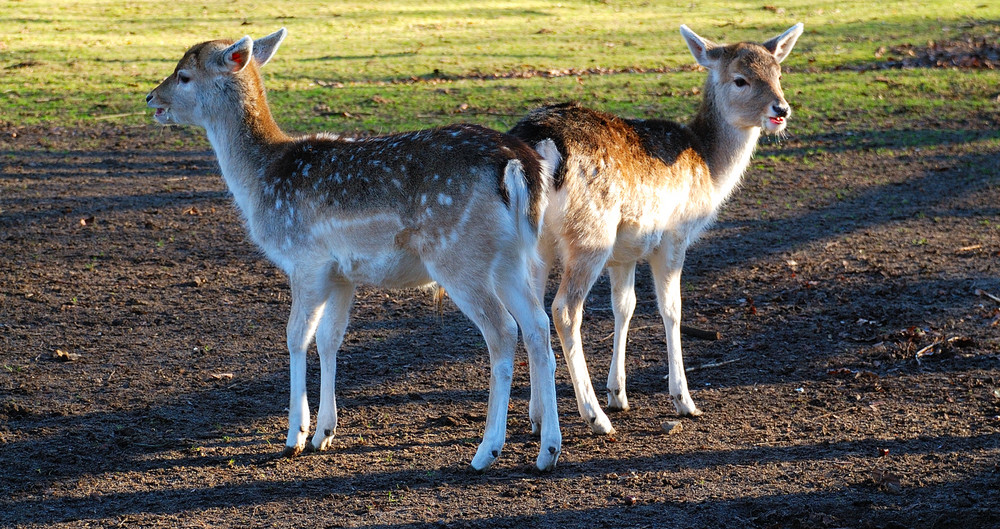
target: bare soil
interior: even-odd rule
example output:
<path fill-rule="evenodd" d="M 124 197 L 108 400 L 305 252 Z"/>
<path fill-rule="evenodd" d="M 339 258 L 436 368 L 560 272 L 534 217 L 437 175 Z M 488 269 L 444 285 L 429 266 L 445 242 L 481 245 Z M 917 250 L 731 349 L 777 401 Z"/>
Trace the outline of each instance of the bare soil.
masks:
<path fill-rule="evenodd" d="M 483 475 L 467 469 L 484 424 L 488 379 L 487 353 L 480 335 L 448 300 L 439 311 L 428 292 L 360 289 L 338 366 L 340 425 L 333 450 L 282 459 L 288 392 L 284 325 L 290 302 L 285 278 L 249 244 L 210 153 L 193 140 L 196 132 L 152 127 L 80 130 L 0 128 L 0 527 L 493 527 L 1000 528 L 1000 152 L 978 140 L 998 137 L 996 115 L 944 128 L 845 133 L 767 143 L 717 223 L 691 250 L 683 279 L 686 323 L 722 333 L 716 342 L 684 338 L 686 366 L 702 418 L 677 420 L 667 390 L 663 333 L 646 270 L 641 268 L 628 358 L 630 411 L 611 415 L 618 434 L 594 437 L 578 415 L 565 367 L 557 375 L 565 451 L 556 470 L 542 475 L 531 468 L 538 448 L 527 421 L 527 371 L 521 351 L 511 406 L 508 443 L 498 463 Z M 613 322 L 604 278 L 590 298 L 584 324 L 585 346 L 596 387 L 604 387 Z M 318 393 L 318 362 L 312 357 L 308 384 L 314 407 Z M 681 427 L 666 434 L 660 425 L 676 419 Z"/>

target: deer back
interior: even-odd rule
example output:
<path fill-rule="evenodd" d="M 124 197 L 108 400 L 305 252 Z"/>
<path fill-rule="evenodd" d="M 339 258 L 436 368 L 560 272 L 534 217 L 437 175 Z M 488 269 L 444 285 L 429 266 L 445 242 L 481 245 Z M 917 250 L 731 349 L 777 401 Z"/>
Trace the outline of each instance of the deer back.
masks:
<path fill-rule="evenodd" d="M 546 138 L 552 139 L 564 159 L 554 173 L 553 188 L 569 195 L 565 204 L 567 216 L 576 217 L 600 215 L 602 224 L 612 221 L 663 229 L 662 223 L 702 215 L 709 199 L 712 182 L 708 168 L 704 160 L 701 142 L 687 127 L 665 120 L 625 120 L 610 114 L 582 107 L 574 102 L 535 109 L 509 132 L 531 144 Z"/>

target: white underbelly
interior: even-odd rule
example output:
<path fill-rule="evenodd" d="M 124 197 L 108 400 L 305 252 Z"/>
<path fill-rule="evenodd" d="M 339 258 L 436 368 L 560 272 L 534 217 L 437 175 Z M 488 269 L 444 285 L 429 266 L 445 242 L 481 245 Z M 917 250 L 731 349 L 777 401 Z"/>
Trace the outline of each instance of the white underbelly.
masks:
<path fill-rule="evenodd" d="M 332 273 L 345 277 L 354 284 L 365 284 L 389 288 L 407 288 L 427 286 L 434 283 L 425 266 L 418 256 L 403 250 L 397 250 L 374 254 L 352 254 L 335 257 L 335 265 Z"/>
<path fill-rule="evenodd" d="M 646 259 L 662 242 L 663 231 L 644 229 L 636 227 L 622 226 L 618 232 L 614 247 L 608 261 L 608 265 L 630 263 Z"/>

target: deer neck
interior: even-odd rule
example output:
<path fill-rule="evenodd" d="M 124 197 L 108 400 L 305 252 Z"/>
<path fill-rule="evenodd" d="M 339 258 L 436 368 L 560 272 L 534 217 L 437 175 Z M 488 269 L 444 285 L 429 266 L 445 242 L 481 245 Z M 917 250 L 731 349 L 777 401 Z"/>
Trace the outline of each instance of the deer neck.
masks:
<path fill-rule="evenodd" d="M 290 139 L 278 126 L 271 115 L 263 89 L 252 92 L 231 109 L 213 114 L 206 126 L 207 136 L 217 157 L 223 177 L 234 197 L 236 204 L 248 221 L 252 220 L 261 204 L 264 183 L 261 174 L 280 150 Z"/>
<path fill-rule="evenodd" d="M 711 79 L 705 83 L 705 94 L 699 111 L 689 127 L 701 141 L 703 149 L 703 156 L 708 166 L 713 185 L 713 202 L 716 206 L 725 200 L 739 183 L 754 153 L 761 131 L 760 127 L 737 127 L 730 124 L 722 114 L 721 110 L 715 103 L 715 93 Z"/>

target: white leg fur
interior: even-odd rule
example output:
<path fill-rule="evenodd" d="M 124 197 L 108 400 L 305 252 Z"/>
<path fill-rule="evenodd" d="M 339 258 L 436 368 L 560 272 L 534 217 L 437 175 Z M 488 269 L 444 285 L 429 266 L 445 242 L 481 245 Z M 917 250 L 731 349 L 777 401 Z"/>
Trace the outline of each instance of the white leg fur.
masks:
<path fill-rule="evenodd" d="M 553 388 L 540 382 L 554 377 L 556 366 L 555 358 L 551 348 L 549 321 L 540 302 L 535 296 L 530 285 L 523 280 L 529 276 L 526 265 L 508 277 L 500 279 L 498 291 L 507 308 L 518 322 L 529 359 L 529 369 L 531 384 L 531 399 L 529 403 L 529 415 L 533 432 L 540 433 L 540 451 L 535 465 L 540 469 L 547 470 L 555 467 L 561 452 L 561 436 L 557 420 L 558 415 L 556 397 Z"/>
<path fill-rule="evenodd" d="M 544 230 L 539 240 L 538 251 L 539 257 L 533 264 L 531 273 L 533 277 L 534 295 L 539 307 L 544 307 L 545 292 L 549 274 L 555 260 L 556 250 L 551 236 L 546 236 Z M 539 401 L 536 386 L 532 383 L 531 390 L 531 397 L 529 403 L 529 416 L 532 434 L 540 434 L 539 430 L 542 405 Z M 550 327 L 546 318 L 545 324 L 547 349 L 551 353 L 550 336 Z M 537 374 L 532 370 L 532 375 Z M 541 309 L 543 314 L 545 310 Z M 531 355 L 531 349 L 528 354 Z"/>
<path fill-rule="evenodd" d="M 583 307 L 586 295 L 602 271 L 602 264 L 607 258 L 606 254 L 587 256 L 587 263 L 581 263 L 581 259 L 577 259 L 572 263 L 565 263 L 561 283 L 552 305 L 552 315 L 553 323 L 558 333 L 575 391 L 580 414 L 596 434 L 609 434 L 615 432 L 610 421 L 602 409 L 596 396 L 583 353 L 581 331 Z"/>
<path fill-rule="evenodd" d="M 472 461 L 472 468 L 477 471 L 484 471 L 492 465 L 499 456 L 505 442 L 507 413 L 513 372 L 514 356 L 517 337 L 517 326 L 515 321 L 492 290 L 491 271 L 475 277 L 452 277 L 445 265 L 440 268 L 429 267 L 430 272 L 446 290 L 456 305 L 477 327 L 485 339 L 490 356 L 491 368 L 490 386 L 484 437 Z"/>
<path fill-rule="evenodd" d="M 324 311 L 327 295 L 325 280 L 317 279 L 316 275 L 311 273 L 293 273 L 291 278 L 292 304 L 291 312 L 287 328 L 287 341 L 290 357 L 290 379 L 289 428 L 284 455 L 293 456 L 302 452 L 305 446 L 310 423 L 309 407 L 306 392 L 306 352 L 314 337 Z"/>
<path fill-rule="evenodd" d="M 680 278 L 686 249 L 682 241 L 676 241 L 674 245 L 655 253 L 650 260 L 650 265 L 655 284 L 659 309 L 665 326 L 667 346 L 669 390 L 678 414 L 682 416 L 700 416 L 702 413 L 693 402 L 688 389 L 681 351 L 680 323 L 681 319 L 681 303 Z"/>
<path fill-rule="evenodd" d="M 325 312 L 317 332 L 316 341 L 320 360 L 321 378 L 320 400 L 315 433 L 312 442 L 313 449 L 320 451 L 328 449 L 334 437 L 337 426 L 337 410 L 335 389 L 337 353 L 342 343 L 349 319 L 349 315 L 355 288 L 350 283 L 334 283 L 327 304 Z"/>
<path fill-rule="evenodd" d="M 635 274 L 635 262 L 628 265 L 609 267 L 610 282 L 612 293 L 612 305 L 615 321 L 613 355 L 609 372 L 607 385 L 608 397 L 608 408 L 614 410 L 629 410 L 626 387 L 625 350 L 629 326 L 636 304 L 636 298 L 634 290 Z"/>

